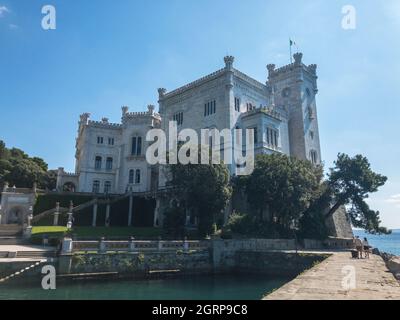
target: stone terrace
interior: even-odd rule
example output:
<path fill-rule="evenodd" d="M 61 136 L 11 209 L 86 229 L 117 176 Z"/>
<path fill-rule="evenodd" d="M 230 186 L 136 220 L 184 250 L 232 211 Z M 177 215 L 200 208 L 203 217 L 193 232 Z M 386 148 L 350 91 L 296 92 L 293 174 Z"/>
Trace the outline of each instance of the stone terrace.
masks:
<path fill-rule="evenodd" d="M 295 279 L 274 292 L 266 296 L 263 300 L 388 300 L 386 299 L 400 300 L 400 284 L 388 270 L 382 258 L 376 255 L 371 255 L 370 259 L 352 259 L 349 252 L 337 252 L 327 259 L 318 265 L 300 275 Z M 355 267 L 356 283 L 355 289 L 351 289 L 347 290 L 342 287 L 342 282 L 348 273 L 344 271 L 346 266 L 351 266 Z"/>

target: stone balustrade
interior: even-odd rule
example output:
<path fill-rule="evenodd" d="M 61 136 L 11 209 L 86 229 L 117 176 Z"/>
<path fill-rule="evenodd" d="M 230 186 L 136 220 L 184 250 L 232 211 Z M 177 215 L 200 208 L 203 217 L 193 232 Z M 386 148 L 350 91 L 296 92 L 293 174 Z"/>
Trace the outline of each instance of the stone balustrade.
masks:
<path fill-rule="evenodd" d="M 198 251 L 211 249 L 226 253 L 240 251 L 268 251 L 314 249 L 352 249 L 353 245 L 352 239 L 330 238 L 324 241 L 304 239 L 303 245 L 297 242 L 293 239 L 241 239 L 223 240 L 219 239 L 215 240 L 147 240 L 136 240 L 132 238 L 130 241 L 115 241 L 102 239 L 98 241 L 76 241 L 66 237 L 63 241 L 63 253 L 66 254 L 77 252 L 105 253 L 110 252 L 137 252 L 172 251 L 183 250 L 185 251 L 194 250 Z"/>
<path fill-rule="evenodd" d="M 190 241 L 186 240 L 180 241 L 154 240 L 146 241 L 141 240 L 119 241 L 111 241 L 102 239 L 98 241 L 73 241 L 72 239 L 66 238 L 63 243 L 71 243 L 69 244 L 63 245 L 63 253 L 84 252 L 95 252 L 99 253 L 114 252 L 126 252 L 149 251 L 166 251 L 189 250 L 207 250 L 210 246 L 210 241 Z"/>

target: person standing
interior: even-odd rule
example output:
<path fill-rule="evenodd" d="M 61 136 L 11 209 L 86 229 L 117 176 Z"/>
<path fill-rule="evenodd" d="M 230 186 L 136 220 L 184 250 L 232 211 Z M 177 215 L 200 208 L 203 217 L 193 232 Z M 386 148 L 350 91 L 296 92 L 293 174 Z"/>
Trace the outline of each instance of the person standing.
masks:
<path fill-rule="evenodd" d="M 356 236 L 355 242 L 356 248 L 358 254 L 358 258 L 361 259 L 363 258 L 363 243 L 359 237 L 360 236 Z"/>
<path fill-rule="evenodd" d="M 370 258 L 370 252 L 371 246 L 370 246 L 366 237 L 364 237 L 363 244 L 363 249 L 365 253 L 365 258 Z"/>

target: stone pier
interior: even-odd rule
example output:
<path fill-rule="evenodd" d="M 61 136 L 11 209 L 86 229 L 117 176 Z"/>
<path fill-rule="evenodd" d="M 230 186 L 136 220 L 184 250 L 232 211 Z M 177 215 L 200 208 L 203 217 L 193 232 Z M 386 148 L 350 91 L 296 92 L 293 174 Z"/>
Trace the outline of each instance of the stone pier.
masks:
<path fill-rule="evenodd" d="M 371 255 L 369 259 L 352 259 L 349 252 L 335 252 L 330 257 L 311 269 L 303 273 L 293 280 L 274 292 L 266 296 L 263 300 L 400 300 L 400 284 L 389 270 L 381 257 L 377 255 Z"/>

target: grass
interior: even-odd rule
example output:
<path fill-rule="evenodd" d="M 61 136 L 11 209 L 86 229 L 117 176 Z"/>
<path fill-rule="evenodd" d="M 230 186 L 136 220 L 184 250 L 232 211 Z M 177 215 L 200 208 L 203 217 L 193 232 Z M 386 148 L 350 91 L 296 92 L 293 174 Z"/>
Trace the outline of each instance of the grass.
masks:
<path fill-rule="evenodd" d="M 75 227 L 68 233 L 80 237 L 85 238 L 116 237 L 127 238 L 131 236 L 135 237 L 139 239 L 156 239 L 160 236 L 162 236 L 163 230 L 159 228 L 147 227 L 149 228 L 137 227 Z M 50 238 L 62 238 L 67 232 L 67 228 L 59 226 L 34 226 L 32 229 L 32 237 L 36 238 L 40 238 L 46 235 Z"/>
<path fill-rule="evenodd" d="M 50 236 L 55 234 L 56 233 L 64 233 L 68 230 L 67 229 L 66 227 L 58 226 L 35 226 L 33 227 L 32 228 L 32 235 L 40 235 L 47 234 Z"/>

